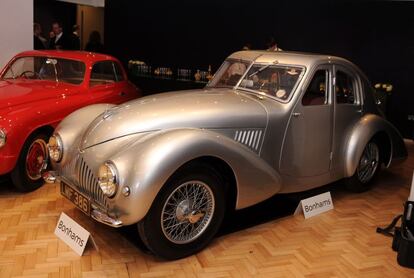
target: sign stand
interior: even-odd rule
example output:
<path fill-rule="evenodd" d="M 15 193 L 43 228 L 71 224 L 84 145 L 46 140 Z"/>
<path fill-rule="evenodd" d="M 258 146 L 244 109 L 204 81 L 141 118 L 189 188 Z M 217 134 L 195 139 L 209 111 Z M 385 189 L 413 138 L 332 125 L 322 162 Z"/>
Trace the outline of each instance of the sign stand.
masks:
<path fill-rule="evenodd" d="M 93 236 L 90 234 L 89 240 L 90 239 L 88 242 L 91 242 L 92 245 L 95 250 L 99 252 L 99 248 L 95 241 Z"/>
<path fill-rule="evenodd" d="M 295 216 L 302 213 L 303 212 L 302 205 L 302 201 L 300 201 L 297 206 L 293 214 Z"/>

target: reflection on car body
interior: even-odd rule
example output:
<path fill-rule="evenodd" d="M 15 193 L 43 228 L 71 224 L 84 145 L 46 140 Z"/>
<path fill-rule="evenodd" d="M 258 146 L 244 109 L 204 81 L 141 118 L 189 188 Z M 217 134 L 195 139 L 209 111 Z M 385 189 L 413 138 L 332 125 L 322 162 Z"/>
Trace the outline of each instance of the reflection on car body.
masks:
<path fill-rule="evenodd" d="M 14 186 L 21 191 L 29 191 L 37 189 L 44 183 L 40 172 L 47 168 L 47 142 L 57 124 L 66 116 L 77 109 L 95 103 L 106 103 L 119 104 L 139 96 L 139 92 L 135 86 L 127 81 L 126 74 L 119 62 L 111 56 L 86 52 L 64 51 L 27 51 L 16 55 L 6 66 L 0 74 L 0 175 L 11 174 Z M 100 83 L 92 82 L 91 78 L 102 70 L 96 65 L 104 65 L 112 73 L 103 78 L 99 78 Z M 106 82 L 108 78 L 112 80 L 110 85 Z"/>
<path fill-rule="evenodd" d="M 303 191 L 345 178 L 346 187 L 354 191 L 367 190 L 382 164 L 387 167 L 407 155 L 403 141 L 397 130 L 382 117 L 375 104 L 370 84 L 364 74 L 354 65 L 345 59 L 329 56 L 288 52 L 242 51 L 229 56 L 205 89 L 167 93 L 150 96 L 108 109 L 104 106 L 91 106 L 73 113 L 58 126 L 49 146 L 56 177 L 92 199 L 90 217 L 113 227 L 137 223 L 139 235 L 151 251 L 164 258 L 175 259 L 192 254 L 205 246 L 217 231 L 226 209 L 241 209 L 258 203 L 276 194 Z"/>

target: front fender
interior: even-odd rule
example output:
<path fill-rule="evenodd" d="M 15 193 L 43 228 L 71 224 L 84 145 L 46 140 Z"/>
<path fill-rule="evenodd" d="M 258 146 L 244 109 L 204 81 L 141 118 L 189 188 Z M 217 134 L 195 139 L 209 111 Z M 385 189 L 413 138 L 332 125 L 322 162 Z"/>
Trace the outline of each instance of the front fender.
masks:
<path fill-rule="evenodd" d="M 388 168 L 394 160 L 404 159 L 407 155 L 407 151 L 403 140 L 397 129 L 390 123 L 380 116 L 372 114 L 367 114 L 356 123 L 352 129 L 346 143 L 345 152 L 345 176 L 349 177 L 353 175 L 355 172 L 364 149 L 368 142 L 377 134 L 381 132 L 385 133 L 387 135 L 390 146 L 390 152 L 389 159 L 383 162 Z"/>
<path fill-rule="evenodd" d="M 108 109 L 114 106 L 113 104 L 94 104 L 79 109 L 73 112 L 61 121 L 59 125 L 55 128 L 55 133 L 59 133 L 63 142 L 64 150 L 64 154 L 62 159 L 61 164 L 64 164 L 66 160 L 71 154 L 74 151 L 73 148 L 79 146 L 83 134 L 93 120 L 99 115 L 104 112 Z M 52 162 L 52 166 L 57 167 L 56 163 Z"/>
<path fill-rule="evenodd" d="M 234 173 L 237 185 L 237 199 L 236 208 L 240 209 L 255 204 L 268 198 L 277 193 L 281 187 L 281 180 L 279 174 L 255 153 L 244 146 L 227 137 L 212 131 L 197 129 L 177 129 L 167 131 L 157 132 L 139 140 L 110 158 L 118 168 L 121 186 L 129 186 L 131 190 L 130 196 L 125 197 L 120 193 L 111 201 L 114 213 L 126 224 L 136 223 L 146 215 L 158 193 L 170 176 L 181 166 L 187 162 L 200 157 L 211 156 L 221 159 L 229 165 Z"/>

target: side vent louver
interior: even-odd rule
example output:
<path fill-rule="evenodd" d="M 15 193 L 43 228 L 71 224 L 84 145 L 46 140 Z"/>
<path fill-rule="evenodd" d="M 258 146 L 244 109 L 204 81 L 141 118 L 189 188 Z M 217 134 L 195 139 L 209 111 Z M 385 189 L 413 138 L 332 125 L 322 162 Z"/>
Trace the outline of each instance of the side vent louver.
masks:
<path fill-rule="evenodd" d="M 235 133 L 234 140 L 239 142 L 245 145 L 255 151 L 258 152 L 260 148 L 260 146 L 262 135 L 262 130 L 254 129 L 250 129 L 252 130 L 237 130 Z"/>

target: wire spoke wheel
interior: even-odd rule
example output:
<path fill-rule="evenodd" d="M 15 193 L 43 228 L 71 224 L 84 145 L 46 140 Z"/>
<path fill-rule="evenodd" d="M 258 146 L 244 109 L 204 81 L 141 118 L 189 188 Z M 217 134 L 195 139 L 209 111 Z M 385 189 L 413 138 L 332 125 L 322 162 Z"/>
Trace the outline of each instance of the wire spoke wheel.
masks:
<path fill-rule="evenodd" d="M 200 236 L 208 227 L 212 219 L 215 208 L 215 202 L 214 195 L 210 187 L 202 181 L 190 181 L 182 184 L 175 189 L 168 197 L 163 207 L 161 215 L 161 223 L 162 231 L 168 240 L 176 244 L 184 244 L 192 242 Z"/>
<path fill-rule="evenodd" d="M 224 218 L 226 207 L 226 195 L 225 188 L 227 186 L 221 173 L 208 163 L 203 161 L 192 161 L 183 166 L 174 173 L 166 182 L 159 192 L 146 216 L 142 220 L 137 223 L 138 232 L 141 239 L 147 248 L 157 256 L 171 260 L 185 257 L 194 254 L 205 247 L 214 237 L 218 230 Z"/>
<path fill-rule="evenodd" d="M 373 142 L 369 142 L 365 148 L 361 158 L 358 165 L 357 170 L 358 180 L 359 178 L 360 182 L 365 183 L 369 182 L 373 177 L 376 172 L 377 169 L 379 164 L 379 150 L 378 145 Z"/>
<path fill-rule="evenodd" d="M 47 159 L 47 145 L 45 141 L 41 139 L 36 139 L 38 140 L 33 141 L 28 150 L 26 158 L 26 171 L 27 177 L 31 180 L 35 181 L 41 178 L 41 171 L 46 167 Z"/>

